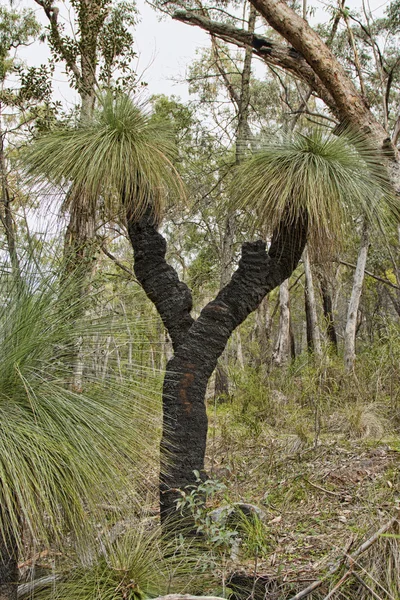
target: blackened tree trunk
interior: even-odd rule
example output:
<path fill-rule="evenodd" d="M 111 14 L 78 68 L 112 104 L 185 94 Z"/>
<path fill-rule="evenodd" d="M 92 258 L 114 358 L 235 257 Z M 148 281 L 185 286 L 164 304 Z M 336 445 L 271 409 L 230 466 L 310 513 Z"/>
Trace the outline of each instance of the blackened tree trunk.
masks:
<path fill-rule="evenodd" d="M 0 600 L 17 600 L 18 582 L 18 546 L 17 541 L 12 531 L 7 525 L 7 519 L 2 517 L 4 517 L 3 510 L 0 509 L 0 519 L 2 519 L 2 533 L 0 530 Z"/>
<path fill-rule="evenodd" d="M 238 268 L 227 285 L 219 292 L 215 299 L 205 306 L 196 321 L 191 317 L 192 299 L 190 290 L 178 277 L 177 273 L 165 260 L 166 242 L 157 230 L 151 215 L 147 214 L 138 223 L 128 219 L 128 232 L 133 247 L 135 260 L 135 274 L 147 295 L 155 305 L 172 339 L 175 356 L 167 363 L 163 392 L 163 431 L 161 443 L 161 463 L 160 494 L 161 516 L 163 523 L 175 513 L 175 501 L 181 497 L 178 490 L 195 483 L 194 471 L 203 472 L 208 426 L 205 401 L 207 383 L 232 333 L 259 305 L 266 294 L 288 278 L 296 267 L 305 246 L 307 229 L 305 218 L 288 227 L 283 223 L 274 236 L 268 253 L 264 241 L 259 241 L 242 244 L 242 255 Z"/>

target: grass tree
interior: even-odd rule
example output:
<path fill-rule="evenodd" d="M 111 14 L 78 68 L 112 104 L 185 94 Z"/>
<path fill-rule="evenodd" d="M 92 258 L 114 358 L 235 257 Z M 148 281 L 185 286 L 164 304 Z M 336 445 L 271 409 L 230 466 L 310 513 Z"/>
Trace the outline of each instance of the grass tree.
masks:
<path fill-rule="evenodd" d="M 116 539 L 106 541 L 102 552 L 89 564 L 72 568 L 61 577 L 54 589 L 48 588 L 39 594 L 40 600 L 139 600 L 171 593 L 177 594 L 190 592 L 194 589 L 202 589 L 208 583 L 214 582 L 212 573 L 207 573 L 207 569 L 210 565 L 211 555 L 205 552 L 205 546 L 189 541 L 182 536 L 163 536 L 159 525 L 154 524 L 150 527 L 148 520 L 132 521 L 129 529 L 117 535 Z"/>
<path fill-rule="evenodd" d="M 239 207 L 253 207 L 257 216 L 255 222 L 263 228 L 267 224 L 271 232 L 278 226 L 285 213 L 290 222 L 303 210 L 308 216 L 310 245 L 321 260 L 334 257 L 347 235 L 352 235 L 357 218 L 363 215 L 362 244 L 349 306 L 345 335 L 345 365 L 348 371 L 354 365 L 355 353 L 356 320 L 363 282 L 368 246 L 366 231 L 377 218 L 384 227 L 399 217 L 399 207 L 390 185 L 385 167 L 386 157 L 377 153 L 360 133 L 348 130 L 339 136 L 316 129 L 309 134 L 285 135 L 268 140 L 255 157 L 245 165 L 238 175 L 241 181 L 240 194 L 233 197 Z M 305 263 L 306 279 L 311 266 Z M 314 330 L 317 325 L 314 314 Z"/>
<path fill-rule="evenodd" d="M 37 273 L 21 272 L 21 278 L 13 285 L 3 279 L 0 283 L 0 573 L 0 600 L 13 600 L 17 598 L 18 574 L 18 560 L 32 543 L 36 548 L 42 544 L 61 545 L 67 536 L 86 551 L 91 548 L 98 531 L 95 526 L 104 515 L 102 507 L 112 502 L 118 492 L 132 490 L 127 473 L 134 470 L 145 442 L 141 433 L 146 413 L 141 402 L 129 399 L 122 383 L 114 385 L 110 382 L 90 382 L 86 392 L 78 394 L 67 388 L 65 381 L 67 376 L 64 355 L 71 341 L 71 330 L 68 315 L 76 310 L 68 282 L 60 288 L 53 277 L 43 277 Z M 79 330 L 82 335 L 90 335 L 87 325 Z M 99 323 L 95 331 L 101 331 Z"/>
<path fill-rule="evenodd" d="M 171 163 L 172 146 L 164 131 L 126 97 L 112 98 L 108 96 L 92 121 L 79 128 L 61 129 L 40 139 L 27 150 L 26 159 L 29 173 L 55 184 L 80 181 L 94 196 L 101 195 L 114 213 L 123 210 L 134 255 L 136 276 L 149 298 L 155 305 L 172 340 L 174 355 L 167 364 L 163 392 L 163 411 L 164 425 L 161 443 L 160 505 L 163 520 L 175 512 L 176 501 L 181 496 L 176 489 L 197 483 L 194 471 L 203 472 L 208 427 L 205 402 L 207 383 L 232 333 L 259 305 L 266 294 L 287 279 L 298 264 L 308 238 L 325 243 L 339 237 L 348 201 L 360 202 L 366 211 L 373 212 L 377 204 L 374 193 L 381 196 L 386 187 L 386 180 L 375 154 L 371 152 L 358 136 L 336 138 L 318 133 L 311 136 L 296 136 L 267 144 L 262 151 L 238 170 L 240 197 L 236 197 L 236 206 L 252 206 L 261 221 L 268 223 L 272 236 L 269 246 L 262 240 L 243 244 L 241 257 L 237 270 L 213 300 L 204 307 L 196 320 L 192 315 L 192 292 L 165 259 L 166 241 L 157 229 L 163 202 L 172 194 L 181 194 L 181 184 Z"/>

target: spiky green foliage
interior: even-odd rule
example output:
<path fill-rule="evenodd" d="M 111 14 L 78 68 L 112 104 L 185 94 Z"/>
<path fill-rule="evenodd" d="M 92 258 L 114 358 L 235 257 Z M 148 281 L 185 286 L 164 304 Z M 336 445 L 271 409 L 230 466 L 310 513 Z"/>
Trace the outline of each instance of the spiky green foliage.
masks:
<path fill-rule="evenodd" d="M 39 597 L 55 600 L 140 600 L 162 594 L 192 592 L 198 588 L 202 589 L 211 578 L 205 571 L 207 564 L 207 556 L 202 548 L 192 539 L 192 544 L 181 535 L 176 538 L 170 534 L 166 540 L 157 525 L 144 520 L 133 524 L 131 529 L 103 548 L 103 552 L 91 566 L 80 567 L 70 570 L 54 589 L 43 591 Z"/>
<path fill-rule="evenodd" d="M 52 279 L 44 280 L 32 274 L 8 289 L 0 285 L 0 503 L 2 510 L 0 521 L 0 536 L 10 525 L 21 545 L 21 526 L 28 531 L 35 542 L 61 542 L 66 531 L 71 531 L 87 545 L 92 524 L 101 516 L 102 504 L 122 493 L 132 493 L 128 477 L 130 469 L 134 470 L 144 446 L 144 456 L 148 455 L 141 430 L 149 438 L 152 416 L 127 386 L 113 378 L 110 372 L 104 381 L 89 381 L 84 392 L 76 393 L 69 388 L 66 379 L 71 374 L 64 360 L 74 336 L 93 334 L 93 328 L 70 329 L 71 315 L 76 315 L 76 301 L 68 283 L 61 290 Z"/>
<path fill-rule="evenodd" d="M 359 216 L 361 212 L 371 219 L 377 216 L 384 221 L 394 214 L 398 218 L 400 214 L 399 205 L 390 186 L 385 165 L 385 157 L 367 143 L 361 134 L 349 131 L 337 136 L 315 128 L 310 134 L 290 134 L 268 138 L 258 152 L 238 169 L 233 188 L 233 194 L 236 207 L 255 210 L 258 226 L 273 231 L 283 220 L 290 223 L 307 214 L 310 239 L 322 246 L 337 242 L 343 234 L 343 226 L 349 222 L 349 216 Z"/>
<path fill-rule="evenodd" d="M 149 206 L 158 219 L 169 194 L 181 197 L 183 193 L 181 181 L 171 162 L 175 153 L 172 134 L 159 121 L 155 121 L 144 109 L 134 103 L 129 96 L 107 94 L 101 101 L 91 120 L 74 128 L 63 127 L 39 138 L 25 150 L 23 158 L 29 175 L 47 186 L 49 181 L 58 186 L 73 184 L 75 192 L 69 195 L 70 201 L 80 201 L 81 211 L 92 210 L 100 196 L 114 217 L 121 209 L 121 202 L 131 211 L 134 218 L 139 218 Z"/>

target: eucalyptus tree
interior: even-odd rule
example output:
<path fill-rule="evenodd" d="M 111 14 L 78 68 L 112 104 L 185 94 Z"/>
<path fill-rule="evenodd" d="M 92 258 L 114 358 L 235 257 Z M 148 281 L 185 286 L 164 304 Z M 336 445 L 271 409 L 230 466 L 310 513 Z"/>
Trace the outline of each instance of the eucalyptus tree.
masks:
<path fill-rule="evenodd" d="M 262 240 L 244 243 L 238 267 L 227 284 L 201 311 L 197 319 L 192 317 L 192 292 L 166 260 L 166 242 L 158 227 L 163 203 L 171 187 L 174 194 L 180 194 L 181 187 L 171 163 L 172 149 L 159 124 L 155 123 L 125 96 L 114 98 L 108 96 L 93 121 L 75 129 L 63 129 L 38 139 L 27 151 L 26 162 L 30 173 L 56 184 L 65 181 L 79 182 L 97 198 L 100 194 L 111 208 L 119 206 L 126 221 L 135 261 L 135 274 L 147 295 L 156 307 L 172 340 L 174 355 L 167 364 L 163 392 L 163 412 L 164 424 L 161 445 L 160 503 L 162 521 L 175 512 L 175 501 L 180 497 L 179 490 L 196 483 L 195 471 L 203 472 L 208 427 L 205 400 L 206 386 L 232 333 L 259 305 L 266 294 L 288 278 L 296 267 L 308 238 L 323 245 L 335 240 L 341 229 L 346 212 L 345 207 L 350 201 L 359 202 L 369 214 L 379 207 L 371 194 L 383 197 L 395 211 L 397 204 L 389 195 L 387 179 L 375 152 L 356 135 L 350 138 L 316 135 L 295 137 L 291 140 L 269 143 L 260 153 L 240 168 L 235 187 L 240 193 L 235 206 L 251 203 L 260 220 L 269 225 L 273 235 L 269 246 Z"/>
<path fill-rule="evenodd" d="M 7 247 L 13 272 L 18 275 L 20 268 L 19 264 L 17 231 L 22 222 L 16 223 L 16 209 L 26 202 L 26 197 L 22 191 L 11 158 L 16 155 L 15 146 L 30 133 L 31 129 L 42 130 L 49 126 L 57 111 L 57 104 L 52 100 L 50 79 L 52 70 L 51 65 L 42 65 L 38 67 L 26 66 L 18 56 L 20 50 L 36 41 L 41 31 L 41 27 L 32 10 L 1 6 L 0 11 L 0 181 L 0 219 L 5 235 Z"/>
<path fill-rule="evenodd" d="M 51 0 L 34 0 L 40 6 L 49 24 L 45 35 L 54 60 L 64 65 L 72 88 L 78 92 L 80 100 L 79 119 L 83 121 L 90 118 L 96 102 L 96 96 L 103 86 L 132 89 L 136 84 L 136 75 L 132 65 L 135 55 L 132 29 L 138 19 L 135 4 L 123 1 L 101 0 L 72 0 L 71 5 L 71 20 L 72 32 L 67 29 L 61 7 Z M 67 272 L 81 272 L 83 290 L 93 268 L 97 248 L 95 232 L 97 224 L 97 202 L 88 199 L 85 190 L 77 186 L 72 188 L 64 203 L 64 210 L 69 212 L 69 219 L 65 236 L 65 245 L 64 252 Z"/>
<path fill-rule="evenodd" d="M 255 54 L 261 58 L 269 65 L 280 68 L 307 84 L 312 93 L 322 100 L 330 112 L 333 118 L 338 120 L 342 126 L 349 125 L 364 133 L 377 148 L 389 150 L 388 163 L 390 176 L 394 187 L 398 185 L 399 162 L 396 146 L 396 130 L 397 114 L 387 126 L 371 108 L 358 85 L 357 79 L 347 72 L 340 58 L 336 57 L 331 47 L 331 38 L 325 43 L 322 37 L 292 8 L 283 0 L 251 0 L 252 4 L 266 21 L 289 45 L 284 44 L 264 35 L 250 35 L 244 30 L 231 24 L 208 18 L 190 6 L 178 2 L 170 3 L 170 9 L 174 18 L 183 22 L 200 27 L 225 41 L 241 46 L 250 46 Z M 395 72 L 399 63 L 395 63 Z"/>

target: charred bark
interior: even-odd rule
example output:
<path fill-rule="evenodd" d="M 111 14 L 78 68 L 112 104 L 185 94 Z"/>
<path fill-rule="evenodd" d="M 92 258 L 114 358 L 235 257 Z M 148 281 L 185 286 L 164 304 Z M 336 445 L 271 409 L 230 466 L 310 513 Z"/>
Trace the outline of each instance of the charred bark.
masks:
<path fill-rule="evenodd" d="M 168 264 L 165 259 L 167 247 L 166 242 L 162 235 L 158 232 L 152 215 L 148 213 L 138 222 L 128 221 L 128 233 L 133 247 L 135 262 L 135 275 L 149 298 L 155 306 L 171 338 L 175 352 L 184 341 L 189 330 L 195 321 L 190 313 L 192 309 L 192 294 L 188 287 L 180 281 L 175 269 Z"/>
<path fill-rule="evenodd" d="M 155 305 L 172 338 L 174 346 L 174 356 L 167 364 L 163 392 L 163 431 L 161 443 L 161 466 L 160 493 L 161 515 L 163 522 L 174 514 L 176 501 L 180 496 L 179 490 L 195 483 L 194 471 L 203 472 L 208 427 L 205 400 L 207 383 L 232 333 L 259 305 L 266 294 L 290 276 L 297 265 L 305 245 L 307 227 L 304 219 L 290 225 L 282 224 L 274 236 L 268 253 L 264 241 L 245 243 L 242 247 L 242 255 L 238 268 L 227 285 L 204 308 L 195 322 L 190 314 L 192 304 L 190 290 L 180 281 L 176 271 L 165 262 L 166 242 L 157 230 L 153 220 L 147 214 L 139 223 L 128 222 L 128 230 L 135 256 L 135 273 L 145 292 Z"/>

